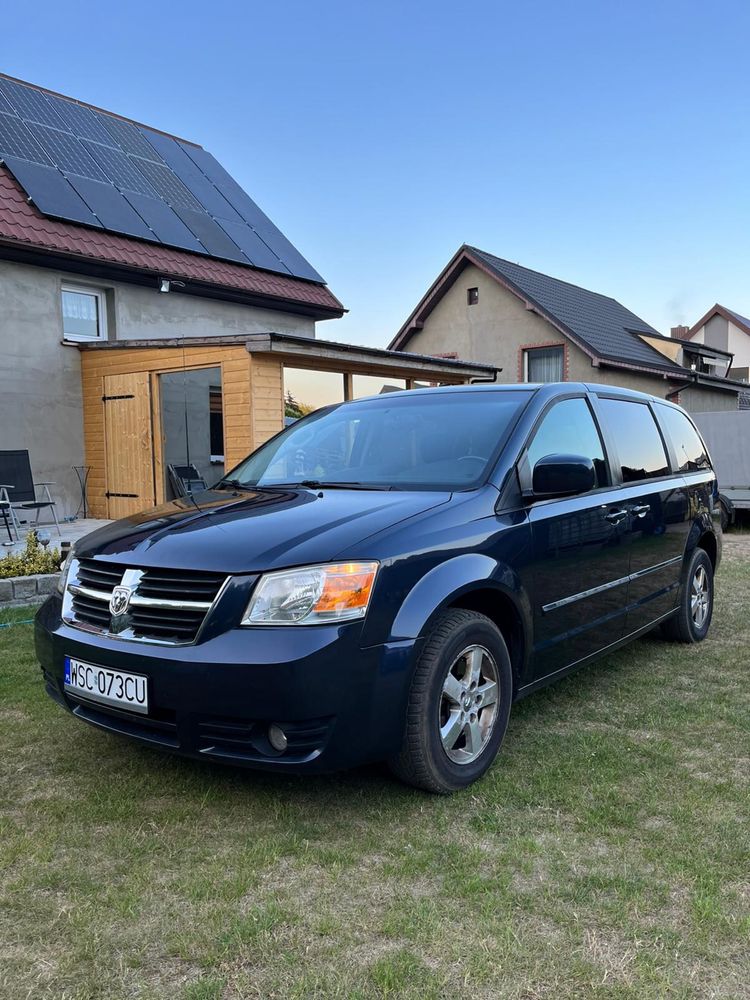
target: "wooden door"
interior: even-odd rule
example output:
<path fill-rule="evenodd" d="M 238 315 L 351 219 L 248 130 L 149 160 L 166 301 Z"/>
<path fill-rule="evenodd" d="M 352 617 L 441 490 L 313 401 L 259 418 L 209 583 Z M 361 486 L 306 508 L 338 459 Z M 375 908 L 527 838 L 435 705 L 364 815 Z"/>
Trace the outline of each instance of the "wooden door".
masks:
<path fill-rule="evenodd" d="M 150 380 L 147 371 L 126 374 L 105 376 L 104 381 L 106 489 L 109 517 L 115 519 L 139 512 L 154 505 L 153 443 Z"/>

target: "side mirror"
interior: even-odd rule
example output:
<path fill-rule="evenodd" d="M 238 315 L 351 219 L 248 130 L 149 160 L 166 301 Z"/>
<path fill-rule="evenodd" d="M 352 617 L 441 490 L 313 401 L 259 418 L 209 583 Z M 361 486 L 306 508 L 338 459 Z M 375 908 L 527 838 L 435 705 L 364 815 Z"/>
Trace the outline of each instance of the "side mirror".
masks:
<path fill-rule="evenodd" d="M 532 487 L 534 496 L 562 496 L 582 494 L 596 487 L 596 471 L 592 460 L 579 455 L 561 454 L 553 454 L 542 458 L 533 466 Z"/>

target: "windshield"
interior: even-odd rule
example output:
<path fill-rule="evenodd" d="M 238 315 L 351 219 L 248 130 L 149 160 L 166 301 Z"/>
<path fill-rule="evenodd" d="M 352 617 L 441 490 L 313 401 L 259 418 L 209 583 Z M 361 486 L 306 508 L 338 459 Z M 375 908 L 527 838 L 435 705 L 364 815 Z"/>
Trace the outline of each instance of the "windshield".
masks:
<path fill-rule="evenodd" d="M 483 481 L 530 393 L 523 391 L 474 391 L 441 393 L 436 389 L 396 396 L 367 399 L 321 410 L 288 427 L 228 474 L 226 478 L 234 485 L 247 487 L 298 484 L 407 489 L 467 489 Z"/>

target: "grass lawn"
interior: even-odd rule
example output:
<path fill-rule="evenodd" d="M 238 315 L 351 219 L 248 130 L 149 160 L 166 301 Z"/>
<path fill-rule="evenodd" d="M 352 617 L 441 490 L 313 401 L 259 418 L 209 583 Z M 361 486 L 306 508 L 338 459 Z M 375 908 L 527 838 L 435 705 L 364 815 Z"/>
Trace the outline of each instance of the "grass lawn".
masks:
<path fill-rule="evenodd" d="M 718 582 L 718 602 L 710 640 L 690 648 L 646 639 L 514 707 L 504 751 L 486 778 L 468 792 L 437 799 L 399 786 L 379 767 L 316 780 L 279 778 L 170 758 L 83 726 L 44 696 L 27 624 L 0 630 L 0 994 L 1 1000 L 111 998 L 432 997 L 573 998 L 750 997 L 750 544 L 729 537 Z"/>

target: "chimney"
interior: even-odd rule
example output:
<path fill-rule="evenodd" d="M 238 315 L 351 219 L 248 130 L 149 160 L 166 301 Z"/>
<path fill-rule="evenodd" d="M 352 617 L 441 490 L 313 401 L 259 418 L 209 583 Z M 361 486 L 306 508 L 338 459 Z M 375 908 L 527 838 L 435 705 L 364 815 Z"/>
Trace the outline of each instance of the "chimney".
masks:
<path fill-rule="evenodd" d="M 684 340 L 688 339 L 688 335 L 690 331 L 689 327 L 685 325 L 679 325 L 671 328 L 670 336 L 675 339 Z"/>

